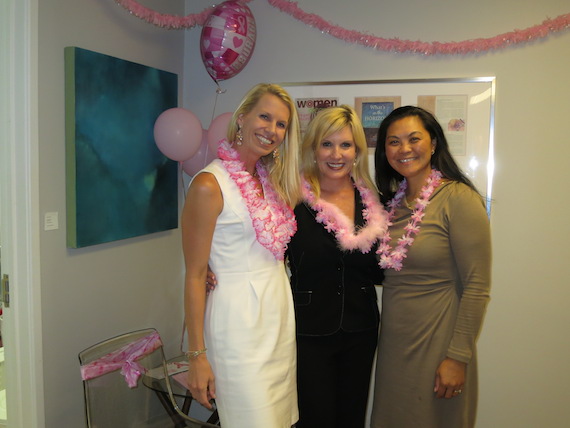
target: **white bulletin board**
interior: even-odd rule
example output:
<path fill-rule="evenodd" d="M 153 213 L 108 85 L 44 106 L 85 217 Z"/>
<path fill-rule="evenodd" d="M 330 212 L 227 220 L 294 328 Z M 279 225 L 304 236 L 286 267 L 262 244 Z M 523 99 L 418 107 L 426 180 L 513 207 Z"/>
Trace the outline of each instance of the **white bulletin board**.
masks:
<path fill-rule="evenodd" d="M 361 117 L 369 145 L 370 165 L 374 168 L 373 154 L 376 141 L 375 131 L 380 121 L 394 108 L 407 105 L 414 105 L 423 107 L 435 114 L 446 134 L 452 154 L 465 173 L 474 183 L 487 201 L 487 208 L 489 213 L 492 188 L 493 166 L 495 82 L 495 77 L 418 79 L 320 82 L 287 82 L 281 84 L 293 98 L 298 109 L 302 130 L 319 109 L 333 105 L 347 104 L 355 108 Z"/>

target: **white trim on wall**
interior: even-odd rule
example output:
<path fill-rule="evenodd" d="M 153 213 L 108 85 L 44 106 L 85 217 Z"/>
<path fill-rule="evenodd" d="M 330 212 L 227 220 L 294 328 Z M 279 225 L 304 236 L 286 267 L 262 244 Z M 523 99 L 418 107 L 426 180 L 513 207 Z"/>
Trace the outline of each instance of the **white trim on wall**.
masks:
<path fill-rule="evenodd" d="M 2 45 L 0 51 L 3 79 L 1 90 L 0 115 L 2 119 L 0 167 L 3 176 L 0 191 L 2 254 L 2 272 L 10 275 L 11 302 L 9 308 L 4 308 L 3 337 L 4 335 L 8 418 L 7 427 L 19 428 L 28 427 L 45 428 L 44 408 L 41 327 L 41 307 L 39 249 L 39 216 L 38 150 L 37 39 L 38 0 L 11 0 L 1 4 L 0 25 L 2 29 Z"/>

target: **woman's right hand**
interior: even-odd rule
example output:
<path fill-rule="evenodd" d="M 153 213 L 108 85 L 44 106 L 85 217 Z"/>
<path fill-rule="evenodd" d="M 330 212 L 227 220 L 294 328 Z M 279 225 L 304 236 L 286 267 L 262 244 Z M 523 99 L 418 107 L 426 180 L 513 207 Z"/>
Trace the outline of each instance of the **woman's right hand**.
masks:
<path fill-rule="evenodd" d="M 202 354 L 190 359 L 189 363 L 188 378 L 188 384 L 189 390 L 193 398 L 206 408 L 212 409 L 211 400 L 216 398 L 215 389 L 215 380 L 213 372 L 205 354 Z"/>

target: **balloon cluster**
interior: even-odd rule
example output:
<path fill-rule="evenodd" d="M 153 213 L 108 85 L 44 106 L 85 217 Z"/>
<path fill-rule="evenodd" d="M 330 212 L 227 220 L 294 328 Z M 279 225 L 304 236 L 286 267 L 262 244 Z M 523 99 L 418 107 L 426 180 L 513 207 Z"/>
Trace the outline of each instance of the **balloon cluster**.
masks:
<path fill-rule="evenodd" d="M 256 38 L 256 24 L 251 10 L 243 3 L 238 0 L 227 0 L 216 6 L 203 25 L 200 41 L 200 50 L 202 59 L 208 73 L 216 83 L 231 78 L 240 72 L 248 62 L 255 46 Z M 225 138 L 232 113 L 225 113 L 214 118 L 208 130 L 203 129 L 199 120 L 192 112 L 183 108 L 172 108 L 162 113 L 154 124 L 154 136 L 157 147 L 168 158 L 182 163 L 183 170 L 189 175 L 194 175 L 216 157 L 219 141 Z"/>
<path fill-rule="evenodd" d="M 193 176 L 216 157 L 219 142 L 226 137 L 228 126 L 233 113 L 224 113 L 214 118 L 208 129 L 203 129 L 199 119 L 189 110 L 182 108 L 173 108 L 163 112 L 157 119 L 154 125 L 154 139 L 159 150 L 168 158 L 182 163 L 182 169 L 189 175 Z"/>

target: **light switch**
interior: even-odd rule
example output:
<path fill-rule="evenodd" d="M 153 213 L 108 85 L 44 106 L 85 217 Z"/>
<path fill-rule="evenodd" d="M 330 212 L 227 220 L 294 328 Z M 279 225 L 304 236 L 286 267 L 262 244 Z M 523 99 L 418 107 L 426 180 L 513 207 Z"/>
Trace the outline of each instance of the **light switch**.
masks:
<path fill-rule="evenodd" d="M 44 230 L 46 231 L 51 230 L 55 230 L 59 228 L 58 221 L 58 212 L 46 212 L 44 218 Z"/>

